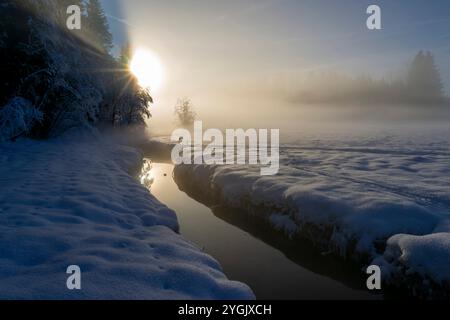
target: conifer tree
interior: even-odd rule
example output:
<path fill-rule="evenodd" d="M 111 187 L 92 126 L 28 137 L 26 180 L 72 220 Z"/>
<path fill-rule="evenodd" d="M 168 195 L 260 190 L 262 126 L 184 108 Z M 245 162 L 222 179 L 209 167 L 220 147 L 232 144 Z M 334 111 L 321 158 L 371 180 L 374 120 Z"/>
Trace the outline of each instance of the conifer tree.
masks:
<path fill-rule="evenodd" d="M 107 19 L 99 0 L 89 0 L 86 4 L 86 31 L 90 41 L 96 45 L 101 49 L 107 52 L 111 50 L 113 46 L 112 41 L 112 36 L 109 30 L 109 27 Z"/>
<path fill-rule="evenodd" d="M 431 52 L 426 52 L 420 51 L 415 57 L 411 65 L 408 76 L 408 88 L 410 96 L 419 101 L 428 100 L 438 100 L 443 98 L 443 85 L 441 77 L 433 56 Z"/>

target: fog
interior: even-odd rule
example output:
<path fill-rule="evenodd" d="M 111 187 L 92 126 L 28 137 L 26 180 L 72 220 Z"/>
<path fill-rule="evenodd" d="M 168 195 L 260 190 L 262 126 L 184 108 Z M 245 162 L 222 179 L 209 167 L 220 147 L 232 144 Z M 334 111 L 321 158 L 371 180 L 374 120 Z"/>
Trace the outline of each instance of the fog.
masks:
<path fill-rule="evenodd" d="M 302 77 L 291 77 L 281 76 L 258 80 L 241 79 L 236 83 L 224 82 L 214 85 L 212 80 L 208 85 L 209 90 L 187 86 L 182 97 L 189 97 L 197 114 L 197 120 L 203 121 L 205 127 L 222 129 L 231 128 L 278 128 L 285 132 L 326 132 L 359 130 L 363 131 L 368 128 L 380 128 L 413 127 L 446 124 L 450 119 L 450 102 L 445 96 L 418 96 L 419 89 L 409 88 L 407 84 L 399 81 L 400 75 L 391 82 L 371 78 L 367 74 L 365 83 L 357 76 L 338 76 L 335 72 L 330 79 L 328 72 L 312 80 L 310 75 Z M 180 92 L 165 92 L 156 101 L 152 109 L 153 118 L 148 122 L 153 134 L 166 135 L 178 126 L 173 111 Z M 306 90 L 310 90 L 311 95 L 301 96 Z M 421 80 L 426 78 L 420 73 Z"/>
<path fill-rule="evenodd" d="M 332 127 L 350 128 L 358 127 L 396 125 L 407 122 L 413 127 L 415 122 L 438 123 L 448 118 L 448 103 L 441 98 L 450 91 L 450 48 L 445 41 L 450 23 L 445 6 L 450 7 L 450 3 L 414 5 L 406 14 L 401 2 L 383 1 L 383 30 L 370 31 L 365 26 L 367 2 L 350 0 L 346 2 L 297 0 L 275 1 L 195 1 L 189 0 L 172 2 L 153 0 L 106 0 L 104 5 L 109 17 L 116 43 L 116 50 L 128 42 L 135 48 L 147 48 L 156 53 L 164 65 L 165 77 L 162 89 L 151 92 L 155 102 L 150 109 L 154 117 L 148 122 L 153 134 L 168 134 L 177 126 L 173 112 L 178 99 L 185 97 L 191 99 L 199 120 L 203 120 L 205 126 L 218 128 L 257 127 L 324 131 Z M 437 77 L 429 72 L 418 62 L 415 69 L 411 67 L 420 52 L 431 54 L 442 85 L 436 82 Z M 438 90 L 442 89 L 442 95 L 435 90 L 431 97 L 423 93 L 430 92 L 428 84 Z M 437 104 L 445 107 L 430 107 Z"/>

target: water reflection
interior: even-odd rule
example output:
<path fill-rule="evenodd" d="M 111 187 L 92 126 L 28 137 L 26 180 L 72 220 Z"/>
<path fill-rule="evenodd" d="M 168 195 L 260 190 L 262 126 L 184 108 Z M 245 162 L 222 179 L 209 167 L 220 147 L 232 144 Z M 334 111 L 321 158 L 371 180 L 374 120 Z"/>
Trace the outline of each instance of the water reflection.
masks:
<path fill-rule="evenodd" d="M 195 243 L 201 248 L 220 262 L 226 275 L 233 280 L 241 281 L 249 285 L 259 299 L 381 299 L 381 295 L 374 295 L 365 289 L 365 279 L 357 269 L 351 267 L 344 263 L 335 262 L 332 257 L 324 257 L 306 245 L 300 245 L 295 241 L 291 241 L 277 234 L 266 225 L 246 214 L 218 207 L 211 208 L 195 200 L 182 191 L 172 178 L 173 165 L 169 164 L 153 163 L 149 160 L 146 164 L 141 177 L 141 181 L 147 181 L 153 195 L 177 212 L 181 232 L 185 238 Z"/>
<path fill-rule="evenodd" d="M 148 159 L 144 159 L 143 165 L 141 171 L 141 175 L 140 173 L 139 179 L 142 185 L 144 185 L 146 188 L 151 189 L 151 187 L 155 181 L 155 177 L 153 175 L 153 163 L 152 161 Z"/>

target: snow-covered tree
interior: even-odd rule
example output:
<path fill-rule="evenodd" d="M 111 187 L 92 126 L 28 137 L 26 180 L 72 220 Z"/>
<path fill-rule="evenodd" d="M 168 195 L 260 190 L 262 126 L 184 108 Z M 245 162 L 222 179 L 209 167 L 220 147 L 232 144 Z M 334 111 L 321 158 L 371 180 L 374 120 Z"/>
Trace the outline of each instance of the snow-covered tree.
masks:
<path fill-rule="evenodd" d="M 145 118 L 150 116 L 148 107 L 152 100 L 148 92 L 140 87 L 135 79 L 123 64 L 112 57 L 106 50 L 110 41 L 104 14 L 98 2 L 89 1 L 86 11 L 90 16 L 90 32 L 98 32 L 88 35 L 78 32 L 69 31 L 62 23 L 69 1 L 72 5 L 74 1 L 58 0 L 0 0 L 1 7 L 0 14 L 0 61 L 2 61 L 2 73 L 0 77 L 4 85 L 0 88 L 0 111 L 6 115 L 2 128 L 6 133 L 0 133 L 4 137 L 22 133 L 44 138 L 53 135 L 57 135 L 74 126 L 94 125 L 99 122 L 106 122 L 113 125 L 143 124 Z M 36 110 L 40 116 L 27 123 L 26 130 L 24 126 L 11 126 L 12 113 L 11 108 L 17 107 L 18 103 L 10 103 L 14 97 L 21 97 L 31 105 L 25 109 L 20 109 L 18 114 L 24 110 Z M 88 36 L 96 36 L 98 46 L 86 40 Z M 92 22 L 98 20 L 98 27 L 94 28 Z M 75 0 L 76 4 L 85 2 Z M 95 11 L 99 15 L 96 20 Z"/>
<path fill-rule="evenodd" d="M 88 36 L 90 40 L 97 44 L 104 50 L 107 52 L 111 49 L 113 45 L 112 40 L 112 36 L 109 30 L 108 22 L 105 14 L 99 0 L 88 0 L 86 4 L 86 12 L 87 16 L 86 21 L 86 31 Z"/>
<path fill-rule="evenodd" d="M 0 110 L 0 141 L 11 140 L 29 132 L 35 124 L 42 121 L 43 115 L 41 111 L 35 108 L 31 102 L 21 97 L 14 97 L 4 106 Z"/>

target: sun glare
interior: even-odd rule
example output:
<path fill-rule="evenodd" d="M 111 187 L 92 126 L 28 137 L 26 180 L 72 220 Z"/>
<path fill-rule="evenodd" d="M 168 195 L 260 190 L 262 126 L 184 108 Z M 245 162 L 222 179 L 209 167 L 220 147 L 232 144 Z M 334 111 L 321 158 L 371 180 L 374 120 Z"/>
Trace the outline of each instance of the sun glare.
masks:
<path fill-rule="evenodd" d="M 136 76 L 141 86 L 148 88 L 153 92 L 159 90 L 162 86 L 164 78 L 164 73 L 163 66 L 158 56 L 151 51 L 142 49 L 135 50 L 135 52 L 133 57 L 131 61 L 130 68 L 131 72 Z"/>

